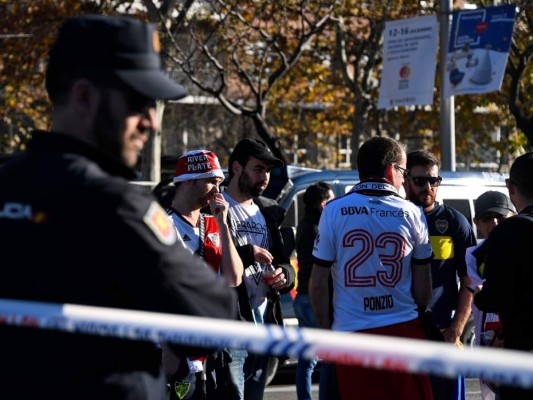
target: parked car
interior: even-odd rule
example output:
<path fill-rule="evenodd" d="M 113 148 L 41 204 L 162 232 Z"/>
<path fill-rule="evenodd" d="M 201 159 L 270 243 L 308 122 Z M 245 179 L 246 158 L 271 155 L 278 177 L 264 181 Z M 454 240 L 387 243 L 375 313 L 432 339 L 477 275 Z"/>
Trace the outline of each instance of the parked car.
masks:
<path fill-rule="evenodd" d="M 336 197 L 343 196 L 359 181 L 359 175 L 357 170 L 344 170 L 340 171 L 330 170 L 321 170 L 305 168 L 288 167 L 288 178 L 284 186 L 273 198 L 277 200 L 279 204 L 287 210 L 283 227 L 295 228 L 302 217 L 304 212 L 303 195 L 308 186 L 319 181 L 323 181 L 331 185 Z M 504 174 L 483 172 L 461 172 L 441 171 L 442 182 L 438 192 L 437 200 L 462 212 L 473 227 L 474 205 L 475 199 L 487 190 L 494 190 L 507 194 L 505 180 L 508 176 Z"/>

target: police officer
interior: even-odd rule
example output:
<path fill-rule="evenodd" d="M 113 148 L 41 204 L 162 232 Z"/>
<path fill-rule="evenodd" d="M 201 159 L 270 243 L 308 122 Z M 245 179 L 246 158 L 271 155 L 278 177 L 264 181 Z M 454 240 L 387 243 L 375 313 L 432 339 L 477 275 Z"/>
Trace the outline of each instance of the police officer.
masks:
<path fill-rule="evenodd" d="M 51 132 L 35 132 L 26 151 L 3 166 L 0 173 L 0 240 L 2 247 L 0 297 L 59 303 L 70 303 L 231 319 L 236 315 L 236 300 L 226 283 L 180 245 L 171 222 L 152 196 L 128 182 L 136 177 L 132 169 L 151 132 L 158 130 L 154 99 L 178 99 L 186 95 L 184 88 L 169 79 L 161 70 L 157 32 L 153 26 L 131 18 L 94 16 L 72 18 L 64 23 L 50 52 L 46 78 L 46 87 L 53 105 Z M 0 397 L 21 399 L 50 396 L 56 399 L 164 399 L 166 390 L 160 357 L 154 343 L 15 327 L 2 326 L 0 330 L 0 348 L 2 372 L 0 379 Z"/>

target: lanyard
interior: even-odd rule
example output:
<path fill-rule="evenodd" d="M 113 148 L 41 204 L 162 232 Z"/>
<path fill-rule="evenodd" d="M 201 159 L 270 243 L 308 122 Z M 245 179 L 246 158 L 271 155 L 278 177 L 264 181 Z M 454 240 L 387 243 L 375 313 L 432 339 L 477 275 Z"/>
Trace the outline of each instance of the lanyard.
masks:
<path fill-rule="evenodd" d="M 204 217 L 202 213 L 200 213 L 199 220 L 199 246 L 197 252 L 197 254 L 203 259 L 201 260 L 205 260 L 204 255 L 205 257 L 205 248 L 204 244 L 205 234 L 205 224 Z"/>

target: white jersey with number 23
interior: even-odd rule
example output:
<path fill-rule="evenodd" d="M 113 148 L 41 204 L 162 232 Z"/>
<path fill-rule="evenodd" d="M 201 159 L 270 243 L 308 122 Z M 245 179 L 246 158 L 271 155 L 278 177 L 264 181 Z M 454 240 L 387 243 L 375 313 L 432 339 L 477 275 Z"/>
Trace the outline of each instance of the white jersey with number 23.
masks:
<path fill-rule="evenodd" d="M 412 320 L 417 317 L 416 305 L 411 294 L 412 275 L 411 263 L 423 263 L 431 261 L 432 251 L 428 236 L 427 224 L 421 208 L 399 196 L 394 186 L 383 182 L 362 182 L 357 185 L 346 195 L 330 202 L 323 211 L 319 225 L 319 233 L 315 242 L 313 254 L 318 264 L 325 267 L 331 266 L 334 290 L 333 295 L 334 320 L 332 329 L 342 331 L 354 331 L 391 325 Z"/>

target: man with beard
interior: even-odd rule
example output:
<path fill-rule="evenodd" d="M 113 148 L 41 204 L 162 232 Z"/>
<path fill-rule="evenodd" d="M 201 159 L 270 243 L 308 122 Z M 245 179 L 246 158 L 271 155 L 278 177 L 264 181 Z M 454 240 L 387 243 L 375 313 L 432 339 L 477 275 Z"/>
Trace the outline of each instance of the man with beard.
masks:
<path fill-rule="evenodd" d="M 236 314 L 235 297 L 227 285 L 179 243 L 173 226 L 153 196 L 128 181 L 134 180 L 138 155 L 152 132 L 159 130 L 154 99 L 178 99 L 187 95 L 184 89 L 162 73 L 156 27 L 133 18 L 87 15 L 67 20 L 62 26 L 50 52 L 46 75 L 46 87 L 53 106 L 51 132 L 34 132 L 26 150 L 2 166 L 0 173 L 0 209 L 10 211 L 0 213 L 0 239 L 2 243 L 2 278 L 0 282 L 0 297 L 41 302 L 66 303 L 217 318 L 231 318 Z M 2 325 L 0 346 L 2 373 L 0 380 L 2 398 L 33 399 L 37 392 L 58 399 L 98 399 L 163 400 L 166 394 L 166 381 L 161 366 L 160 352 L 151 340 L 127 340 L 111 337 Z"/>
<path fill-rule="evenodd" d="M 242 282 L 243 266 L 232 240 L 227 220 L 229 206 L 219 191 L 219 186 L 225 178 L 216 155 L 212 151 L 202 150 L 195 150 L 183 154 L 178 161 L 173 182 L 175 189 L 173 200 L 167 211 L 176 229 L 177 233 L 187 248 L 204 260 L 216 272 L 227 280 L 229 286 L 236 287 Z M 167 372 L 171 377 L 171 398 L 221 398 L 220 394 L 225 390 L 224 367 L 224 354 L 220 351 L 215 356 L 180 359 L 179 363 L 173 361 L 172 354 L 163 345 L 163 358 Z M 209 207 L 211 214 L 200 212 L 203 207 Z M 179 393 L 183 393 L 189 389 L 186 397 L 176 397 Z"/>
<path fill-rule="evenodd" d="M 225 178 L 216 155 L 212 151 L 202 150 L 195 150 L 183 154 L 178 160 L 175 177 L 173 179 L 175 190 L 174 198 L 167 212 L 171 218 L 181 239 L 188 248 L 207 262 L 214 270 L 225 278 L 232 287 L 238 286 L 242 280 L 243 269 L 242 262 L 234 246 L 227 221 L 227 217 L 229 205 L 224 199 L 219 190 L 219 186 Z M 202 213 L 201 209 L 209 206 L 211 214 Z"/>
<path fill-rule="evenodd" d="M 433 154 L 425 150 L 414 150 L 407 155 L 407 169 L 404 185 L 406 193 L 406 198 L 422 208 L 427 219 L 429 234 L 434 256 L 431 266 L 433 287 L 431 304 L 429 308 L 436 325 L 442 331 L 444 341 L 461 346 L 460 338 L 471 311 L 471 297 L 468 291 L 469 281 L 466 268 L 465 255 L 467 248 L 476 245 L 476 240 L 470 224 L 460 212 L 448 206 L 439 204 L 436 200 L 438 189 L 442 179 L 439 175 L 440 167 L 440 160 Z M 432 383 L 433 395 L 436 400 L 464 399 L 464 380 L 461 376 L 454 380 L 446 379 L 432 376 Z"/>
<path fill-rule="evenodd" d="M 294 285 L 295 273 L 284 250 L 283 241 L 279 228 L 285 216 L 285 210 L 273 200 L 261 196 L 269 183 L 272 167 L 283 167 L 283 161 L 273 156 L 270 150 L 262 141 L 249 138 L 245 138 L 236 145 L 229 159 L 229 185 L 222 195 L 230 205 L 230 226 L 237 250 L 243 262 L 244 270 L 243 281 L 237 288 L 239 303 L 240 318 L 258 324 L 269 323 L 283 325 L 278 292 L 288 292 Z M 230 364 L 230 399 L 262 400 L 263 396 L 269 357 L 250 354 L 245 350 L 229 350 L 233 360 Z M 267 274 L 272 275 L 265 279 Z"/>

